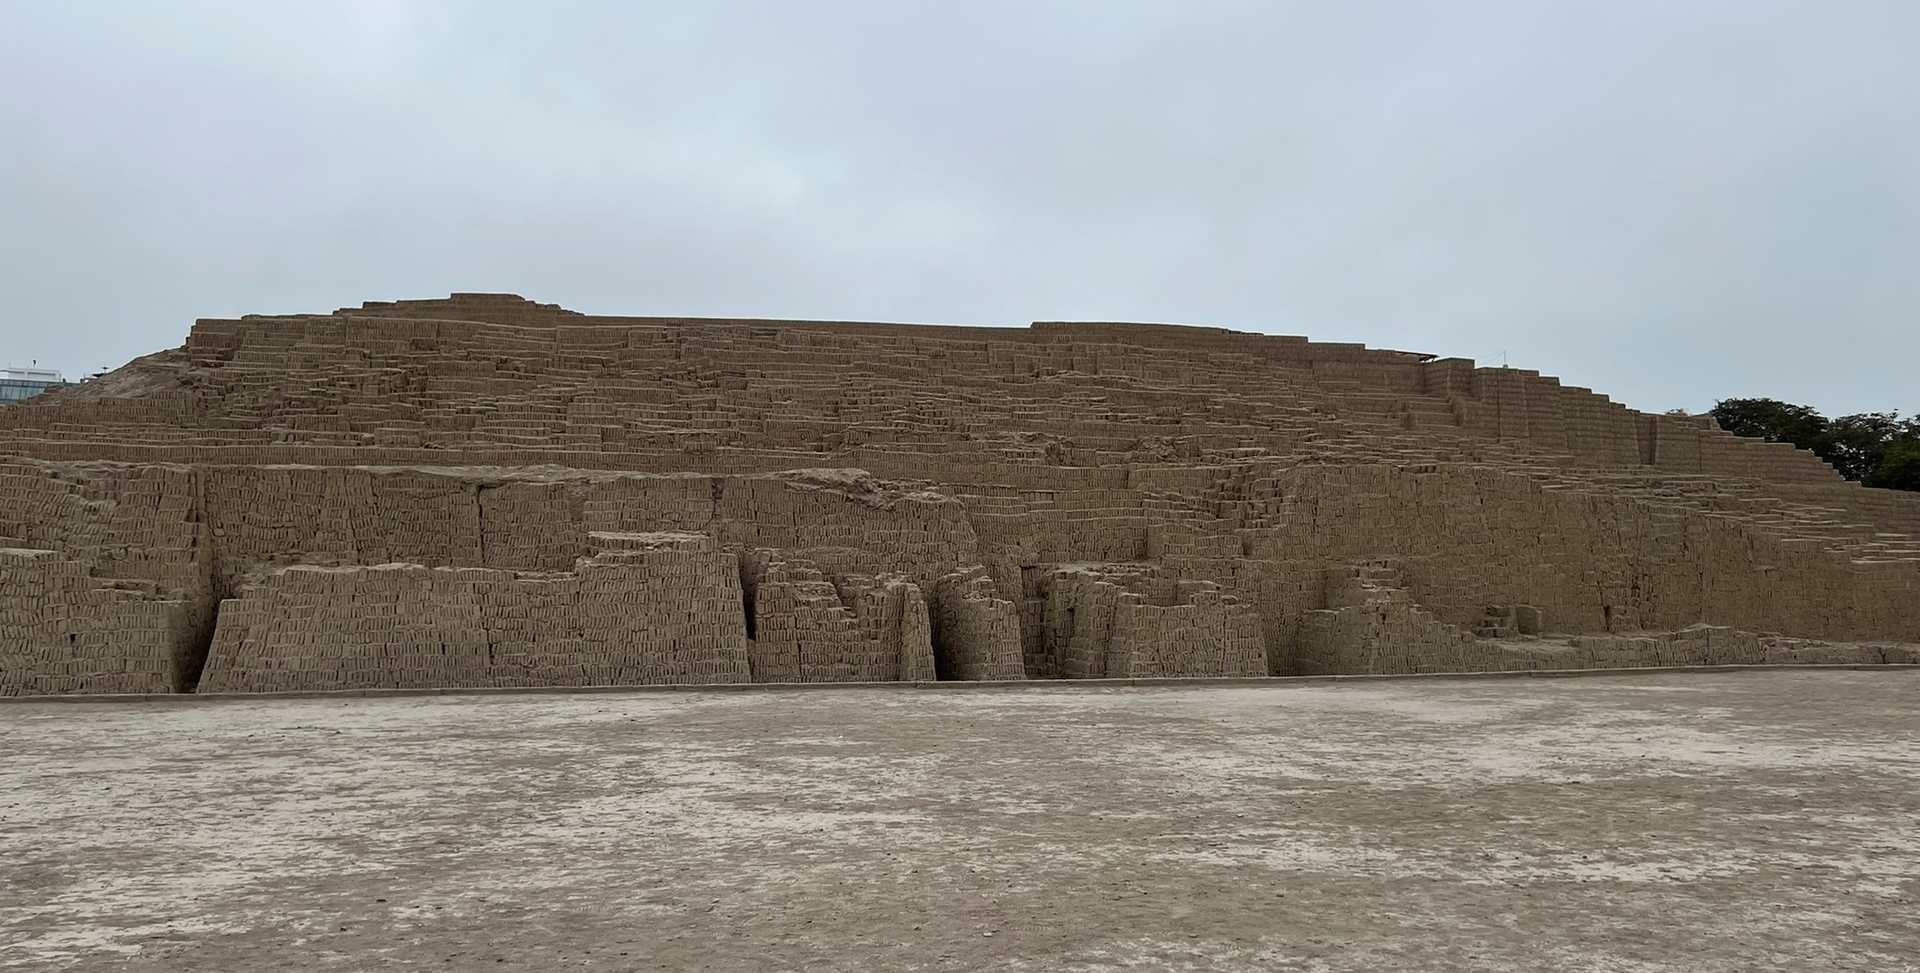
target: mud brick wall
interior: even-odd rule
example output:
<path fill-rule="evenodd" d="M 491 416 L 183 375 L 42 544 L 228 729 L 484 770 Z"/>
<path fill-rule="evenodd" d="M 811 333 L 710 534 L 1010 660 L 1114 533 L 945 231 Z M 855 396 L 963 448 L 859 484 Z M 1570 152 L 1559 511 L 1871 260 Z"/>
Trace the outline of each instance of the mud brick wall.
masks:
<path fill-rule="evenodd" d="M 1485 669 L 1577 669 L 1717 665 L 1792 664 L 1840 661 L 1832 658 L 1797 657 L 1769 651 L 1766 639 L 1752 633 L 1719 626 L 1696 625 L 1674 632 L 1640 634 L 1632 636 L 1583 636 L 1554 640 L 1491 643 L 1504 656 L 1487 657 Z M 1873 662 L 1887 661 L 1876 653 Z"/>
<path fill-rule="evenodd" d="M 1283 671 L 1300 674 L 1358 674 L 1391 672 L 1470 671 L 1529 667 L 1498 645 L 1481 641 L 1463 627 L 1444 622 L 1417 604 L 1408 585 L 1403 561 L 1377 558 L 1328 568 L 1323 572 L 1326 608 L 1305 613 Z"/>
<path fill-rule="evenodd" d="M 1631 637 L 1707 622 L 1807 639 L 1920 640 L 1920 500 L 1845 484 L 1808 453 L 1729 436 L 1701 417 L 1649 416 L 1535 372 L 1342 343 L 1168 325 L 1045 322 L 1021 329 L 585 315 L 507 295 L 462 294 L 309 314 L 198 321 L 184 346 L 1 413 L 0 472 L 0 543 L 78 564 L 93 587 L 191 603 L 204 622 L 222 593 L 236 606 L 275 598 L 271 571 L 299 564 L 365 570 L 386 563 L 508 572 L 502 613 L 484 614 L 485 674 L 454 666 L 392 678 L 552 682 L 661 676 L 595 655 L 619 637 L 620 551 L 655 557 L 665 531 L 705 537 L 663 549 L 746 558 L 737 621 L 791 640 L 756 647 L 762 670 L 807 678 L 906 677 L 930 664 L 945 678 L 1241 669 L 1246 614 L 1257 614 L 1269 671 L 1292 672 L 1329 621 L 1313 612 L 1377 609 L 1342 593 L 1341 569 L 1390 561 L 1391 587 L 1440 625 L 1472 629 L 1491 605 L 1536 605 L 1558 633 Z M 1109 619 L 1101 637 L 1054 634 L 1051 587 L 1057 569 L 1097 564 L 1121 594 L 1086 587 L 1087 611 Z M 1434 635 L 1429 658 L 1395 657 L 1395 666 L 1476 665 L 1511 655 L 1496 624 L 1476 647 Z M 447 604 L 441 643 L 423 630 L 380 646 L 469 645 L 464 611 Z M 775 577 L 758 605 L 755 558 L 818 573 Z M 933 660 L 916 647 L 922 609 Z M 1116 580 L 1120 564 L 1144 565 L 1135 581 Z M 667 668 L 705 665 L 704 648 Z M 613 588 L 596 590 L 585 579 L 605 570 Z"/>
<path fill-rule="evenodd" d="M 1380 602 L 1307 612 L 1301 626 L 1299 641 L 1293 656 L 1293 671 L 1303 674 L 1339 674 L 1470 671 L 1507 668 L 1504 654 L 1460 628 L 1443 622 L 1409 602 Z"/>
<path fill-rule="evenodd" d="M 418 563 L 435 566 L 492 566 L 482 549 L 480 507 L 475 488 L 454 477 L 423 471 L 328 467 L 262 467 L 224 466 L 207 469 L 205 491 L 209 525 L 221 558 L 231 566 L 301 559 L 346 564 Z M 521 564 L 515 567 L 537 568 L 557 565 Z"/>
<path fill-rule="evenodd" d="M 1067 678 L 1114 678 L 1266 675 L 1266 645 L 1258 612 L 1210 582 L 1177 582 L 1157 577 L 1153 565 L 1097 565 L 1055 569 L 1044 585 L 1045 613 L 1039 648 L 1042 668 Z"/>
<path fill-rule="evenodd" d="M 371 567 L 332 568 L 297 566 L 276 571 L 260 586 L 222 603 L 201 690 L 221 692 L 491 686 L 489 636 L 481 620 L 480 595 L 494 584 L 510 585 L 509 576 L 489 570 L 439 571 L 415 565 L 390 564 Z"/>
<path fill-rule="evenodd" d="M 1920 644 L 1872 642 L 1862 643 L 1839 643 L 1768 636 L 1761 639 L 1765 663 L 1772 664 L 1920 664 Z"/>
<path fill-rule="evenodd" d="M 818 682 L 932 680 L 935 676 L 929 614 L 920 587 L 895 576 L 852 576 L 835 581 L 807 562 L 780 561 L 774 551 L 760 551 L 751 556 L 747 574 L 755 626 L 749 646 L 750 669 L 754 682 Z"/>
<path fill-rule="evenodd" d="M 1833 662 L 1831 655 L 1768 652 L 1760 636 L 1723 627 L 1695 626 L 1675 632 L 1628 636 L 1606 635 L 1518 641 L 1475 639 L 1471 633 L 1439 621 L 1407 601 L 1378 601 L 1309 613 L 1302 627 L 1303 635 L 1297 659 L 1299 671 L 1306 674 L 1345 674 L 1615 668 L 1658 666 L 1748 665 L 1766 662 Z M 1885 661 L 1885 655 L 1876 653 L 1872 662 Z"/>
<path fill-rule="evenodd" d="M 1072 562 L 1121 562 L 1142 560 L 1148 555 L 1150 515 L 1148 496 L 1135 490 L 1086 490 L 1066 494 L 1050 491 L 1024 491 L 1021 496 L 994 502 L 989 498 L 966 497 L 970 517 L 977 529 L 982 549 L 1011 556 L 1024 564 Z"/>
<path fill-rule="evenodd" d="M 1776 637 L 1769 638 L 1723 626 L 1691 625 L 1677 631 L 1512 638 L 1513 630 L 1539 632 L 1541 615 L 1533 606 L 1490 606 L 1485 610 L 1502 621 L 1500 638 L 1478 638 L 1463 628 L 1439 620 L 1414 601 L 1399 564 L 1389 560 L 1373 560 L 1326 571 L 1329 608 L 1306 613 L 1288 671 L 1306 674 L 1337 674 L 1611 668 L 1621 667 L 1906 661 L 1920 646 L 1851 644 L 1840 647 Z"/>
<path fill-rule="evenodd" d="M 750 674 L 745 634 L 745 613 L 738 559 L 733 553 L 665 549 L 635 552 L 604 552 L 582 562 L 577 569 L 580 596 L 576 605 L 556 605 L 557 613 L 534 618 L 535 645 L 543 631 L 564 631 L 567 615 L 578 615 L 582 637 L 591 645 L 581 677 L 595 685 L 709 684 L 749 681 Z"/>
<path fill-rule="evenodd" d="M 510 481 L 454 486 L 471 492 L 478 514 L 478 555 L 472 563 L 526 569 L 556 569 L 570 564 L 586 550 L 584 534 L 597 527 L 586 515 L 585 506 L 603 485 L 573 481 L 547 482 Z M 665 520 L 645 525 L 650 530 L 679 528 L 681 521 Z"/>
<path fill-rule="evenodd" d="M 52 551 L 0 548 L 0 696 L 94 693 L 164 693 L 184 690 L 197 664 L 195 633 L 205 624 L 204 610 L 196 601 L 163 595 L 153 583 L 95 579 L 84 562 L 64 558 Z"/>
<path fill-rule="evenodd" d="M 1709 665 L 1752 665 L 1768 661 L 1766 650 L 1759 636 L 1725 627 L 1700 625 L 1669 633 L 1645 636 L 1584 636 L 1567 640 L 1568 650 L 1549 650 L 1540 661 L 1540 667 L 1579 668 Z"/>
<path fill-rule="evenodd" d="M 1038 652 L 1044 659 L 1044 668 L 1066 678 L 1101 678 L 1122 675 L 1109 669 L 1109 657 L 1116 645 L 1116 628 L 1122 624 L 1122 604 L 1130 599 L 1137 602 L 1152 580 L 1152 568 L 1146 565 L 1103 565 L 1098 568 L 1055 568 L 1041 586 L 1041 595 L 1044 600 L 1044 620 Z"/>
<path fill-rule="evenodd" d="M 976 567 L 947 574 L 935 582 L 930 607 L 932 639 L 938 675 L 941 680 L 1012 680 L 1025 678 L 1018 605 L 1000 596 L 992 578 L 981 568 Z"/>
<path fill-rule="evenodd" d="M 972 559 L 977 542 L 962 503 L 938 494 L 892 488 L 859 471 L 801 471 L 746 477 L 628 474 L 556 469 L 268 467 L 216 467 L 206 470 L 208 515 L 222 558 L 235 563 L 331 559 L 339 563 L 411 562 L 437 566 L 485 566 L 532 570 L 564 570 L 589 550 L 585 535 L 593 531 L 710 531 L 723 546 L 738 549 L 773 548 L 795 551 L 837 551 L 846 569 L 936 576 Z"/>
<path fill-rule="evenodd" d="M 606 531 L 707 531 L 716 519 L 717 498 L 726 478 L 700 475 L 665 476 L 621 476 L 596 480 L 581 501 L 581 517 L 587 529 Z"/>
<path fill-rule="evenodd" d="M 833 573 L 899 573 L 922 585 L 976 559 L 978 542 L 964 505 L 948 496 L 928 492 L 889 490 L 862 471 L 852 470 L 795 471 L 766 478 L 731 478 L 723 483 L 712 529 L 721 545 L 749 549 L 775 549 L 806 556 Z"/>
<path fill-rule="evenodd" d="M 1258 527 L 1238 530 L 1251 568 L 1214 558 L 1166 557 L 1180 576 L 1216 581 L 1258 605 L 1283 638 L 1298 611 L 1315 607 L 1312 589 L 1322 567 L 1380 555 L 1399 558 L 1415 598 L 1443 621 L 1470 626 L 1488 603 L 1538 605 L 1561 631 L 1590 632 L 1673 629 L 1707 619 L 1756 630 L 1815 636 L 1913 638 L 1917 621 L 1902 605 L 1920 589 L 1920 563 L 1905 557 L 1879 560 L 1852 555 L 1843 536 L 1812 533 L 1798 538 L 1716 509 L 1710 496 L 1643 497 L 1567 488 L 1493 468 L 1352 466 L 1290 470 L 1264 486 L 1273 497 Z"/>
<path fill-rule="evenodd" d="M 195 472 L 183 467 L 95 465 L 64 466 L 0 460 L 0 544 L 57 550 L 86 562 L 97 576 L 149 580 L 177 589 L 196 589 L 203 583 L 207 553 Z"/>
<path fill-rule="evenodd" d="M 169 692 L 189 688 L 200 663 L 213 609 L 209 559 L 190 471 L 174 467 L 86 466 L 61 470 L 26 461 L 0 463 L 0 567 L 0 695 L 120 692 Z"/>
<path fill-rule="evenodd" d="M 223 604 L 201 690 L 219 692 L 431 687 L 629 685 L 740 682 L 748 679 L 744 618 L 737 561 L 731 554 L 667 549 L 609 552 L 582 560 L 573 573 L 523 575 L 495 569 L 429 568 L 417 565 L 282 568 Z"/>
<path fill-rule="evenodd" d="M 1195 590 L 1182 593 L 1180 603 L 1165 606 L 1134 599 L 1122 603 L 1115 624 L 1115 638 L 1108 652 L 1108 674 L 1121 678 L 1236 676 L 1267 675 L 1267 660 L 1260 615 L 1250 606 L 1201 582 Z"/>
<path fill-rule="evenodd" d="M 0 490 L 14 501 L 1 525 L 8 543 L 53 550 L 82 563 L 103 588 L 116 579 L 154 581 L 156 597 L 194 603 L 205 625 L 217 584 L 237 585 L 260 566 L 304 562 L 347 566 L 394 561 L 571 574 L 579 559 L 607 546 L 603 535 L 646 529 L 699 529 L 711 550 L 765 550 L 816 566 L 835 595 L 826 631 L 849 631 L 836 662 L 809 671 L 826 678 L 910 678 L 906 652 L 882 653 L 891 663 L 857 661 L 875 623 L 846 584 L 891 564 L 919 564 L 894 580 L 930 590 L 914 578 L 982 559 L 974 593 L 948 599 L 945 649 L 954 676 L 1110 674 L 1111 633 L 1097 645 L 1098 665 L 1049 640 L 1046 557 L 1089 560 L 1145 545 L 1157 583 L 1213 584 L 1260 618 L 1269 672 L 1294 672 L 1306 613 L 1335 604 L 1322 572 L 1358 557 L 1391 557 L 1410 596 L 1443 623 L 1470 628 L 1491 604 L 1540 605 L 1560 632 L 1671 630 L 1705 618 L 1755 630 L 1823 638 L 1916 638 L 1910 605 L 1920 593 L 1920 568 L 1881 532 L 1800 500 L 1770 498 L 1700 479 L 1651 480 L 1608 491 L 1494 466 L 1349 464 L 1291 468 L 1251 478 L 1225 467 L 1151 480 L 1160 490 L 1097 489 L 1074 493 L 1013 487 L 956 497 L 884 483 L 857 471 L 809 471 L 749 477 L 522 470 L 64 465 L 19 461 L 0 469 Z M 515 680 L 585 679 L 587 637 L 568 635 L 508 647 L 541 672 Z M 578 578 L 542 583 L 536 603 L 578 600 Z M 1007 630 L 1021 647 L 1017 668 L 997 654 Z M 196 652 L 190 635 L 173 653 L 190 672 Z M 1014 607 L 1011 627 L 992 618 L 1001 599 Z M 1181 607 L 1141 588 L 1145 607 Z M 1207 671 L 1211 663 L 1174 662 L 1173 671 Z M 937 596 L 928 609 L 930 630 L 942 609 Z M 800 546 L 763 549 L 765 539 Z"/>
<path fill-rule="evenodd" d="M 893 678 L 901 681 L 930 682 L 937 680 L 937 668 L 932 641 L 931 614 L 923 590 L 919 585 L 892 577 L 872 578 L 857 577 L 848 580 L 849 588 L 857 593 L 858 614 L 864 630 L 883 645 L 895 646 L 898 668 Z"/>

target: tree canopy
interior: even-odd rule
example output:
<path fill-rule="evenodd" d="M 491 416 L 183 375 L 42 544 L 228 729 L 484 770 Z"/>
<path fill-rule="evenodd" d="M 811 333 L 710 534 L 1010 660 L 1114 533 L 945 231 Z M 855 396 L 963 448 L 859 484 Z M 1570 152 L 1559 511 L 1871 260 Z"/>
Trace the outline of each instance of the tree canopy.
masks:
<path fill-rule="evenodd" d="M 1889 448 L 1879 464 L 1874 474 L 1865 481 L 1867 485 L 1907 491 L 1920 491 L 1920 437 L 1909 436 Z"/>
<path fill-rule="evenodd" d="M 1790 443 L 1813 452 L 1834 467 L 1843 477 L 1871 486 L 1920 491 L 1920 412 L 1903 421 L 1897 412 L 1862 413 L 1829 419 L 1811 407 L 1765 398 L 1732 398 L 1719 401 L 1710 412 L 1722 428 L 1737 435 Z"/>

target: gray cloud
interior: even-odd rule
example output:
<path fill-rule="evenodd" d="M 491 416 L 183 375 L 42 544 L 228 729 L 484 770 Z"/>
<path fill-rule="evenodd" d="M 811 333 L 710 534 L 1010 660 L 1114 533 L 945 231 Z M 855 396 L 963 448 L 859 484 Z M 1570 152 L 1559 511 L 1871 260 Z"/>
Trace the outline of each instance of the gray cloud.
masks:
<path fill-rule="evenodd" d="M 1775 395 L 1837 412 L 1920 407 L 1920 61 L 1920 4 L 1897 2 L 1741 3 L 792 3 L 551 5 L 13 5 L 0 12 L 0 282 L 9 310 L 0 357 L 84 371 L 177 343 L 193 317 L 303 310 L 457 290 L 507 290 L 593 312 L 834 317 L 997 324 L 1048 318 L 1167 320 L 1357 341 L 1533 367 L 1644 409 L 1703 408 L 1724 395 Z"/>

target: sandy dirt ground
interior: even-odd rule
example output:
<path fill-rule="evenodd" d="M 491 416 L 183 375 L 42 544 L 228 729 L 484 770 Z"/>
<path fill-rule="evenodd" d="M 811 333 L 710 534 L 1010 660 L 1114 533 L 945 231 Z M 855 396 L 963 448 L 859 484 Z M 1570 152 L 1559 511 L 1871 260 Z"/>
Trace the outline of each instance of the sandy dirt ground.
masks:
<path fill-rule="evenodd" d="M 1920 671 L 1652 675 L 1550 680 L 1380 682 L 1280 687 L 797 692 L 0 706 L 0 970 L 1468 970 L 1699 971 L 1920 969 Z"/>

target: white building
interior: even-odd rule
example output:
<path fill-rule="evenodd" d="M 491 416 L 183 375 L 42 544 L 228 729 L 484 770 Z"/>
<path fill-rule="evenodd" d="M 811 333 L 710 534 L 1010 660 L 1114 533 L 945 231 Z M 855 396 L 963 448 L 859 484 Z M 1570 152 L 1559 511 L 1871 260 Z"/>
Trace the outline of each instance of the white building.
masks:
<path fill-rule="evenodd" d="M 48 369 L 0 367 L 0 404 L 24 400 L 51 388 L 66 384 L 60 372 Z"/>

